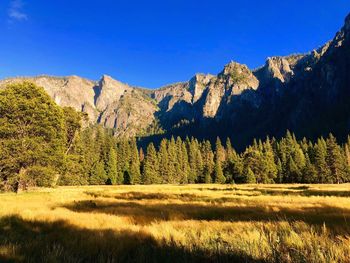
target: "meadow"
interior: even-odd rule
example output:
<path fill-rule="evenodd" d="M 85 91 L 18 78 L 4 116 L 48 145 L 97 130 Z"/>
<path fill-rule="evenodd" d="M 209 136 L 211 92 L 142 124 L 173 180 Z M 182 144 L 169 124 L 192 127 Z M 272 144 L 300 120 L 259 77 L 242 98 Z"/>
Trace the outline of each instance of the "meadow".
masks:
<path fill-rule="evenodd" d="M 10 193 L 0 194 L 0 262 L 318 262 L 350 262 L 350 185 L 215 185 L 100 186 L 64 187 L 52 188 L 34 188 L 18 194 Z"/>

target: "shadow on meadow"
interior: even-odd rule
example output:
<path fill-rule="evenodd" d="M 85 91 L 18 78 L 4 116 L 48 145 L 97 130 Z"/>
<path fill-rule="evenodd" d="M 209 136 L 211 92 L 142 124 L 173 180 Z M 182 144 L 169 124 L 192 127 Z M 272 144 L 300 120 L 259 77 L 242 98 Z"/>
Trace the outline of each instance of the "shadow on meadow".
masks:
<path fill-rule="evenodd" d="M 309 225 L 323 226 L 323 224 L 336 232 L 345 232 L 350 233 L 350 209 L 345 209 L 329 206 L 306 207 L 296 209 L 294 208 L 257 205 L 225 206 L 216 204 L 176 203 L 171 203 L 167 204 L 161 203 L 142 203 L 131 201 L 109 201 L 96 199 L 90 200 L 74 202 L 64 205 L 64 207 L 72 211 L 78 212 L 99 213 L 110 214 L 120 216 L 126 216 L 132 219 L 134 224 L 146 225 L 159 221 L 184 220 L 199 220 L 231 222 L 244 221 L 250 222 L 251 221 L 303 221 Z"/>
<path fill-rule="evenodd" d="M 344 190 L 326 190 L 312 189 L 308 186 L 295 186 L 290 187 L 274 187 L 268 188 L 270 187 L 258 188 L 257 187 L 251 188 L 240 188 L 236 187 L 222 188 L 209 188 L 205 190 L 214 191 L 229 191 L 236 195 L 255 196 L 268 195 L 277 196 L 281 195 L 304 196 L 318 196 L 341 197 L 350 197 L 350 191 Z M 244 193 L 237 193 L 234 191 L 240 191 Z"/>
<path fill-rule="evenodd" d="M 156 201 L 163 200 L 175 200 L 185 202 L 202 202 L 215 203 L 235 202 L 241 200 L 237 197 L 212 197 L 205 195 L 201 195 L 186 193 L 175 194 L 171 193 L 164 193 L 158 192 L 154 193 L 140 192 L 131 192 L 111 194 L 100 192 L 94 192 L 86 191 L 85 194 L 92 197 L 97 198 L 111 198 L 119 200 L 137 201 L 144 200 Z M 247 193 L 236 194 L 238 195 L 247 196 Z"/>
<path fill-rule="evenodd" d="M 187 250 L 174 244 L 164 246 L 147 233 L 141 232 L 102 230 L 94 230 L 84 229 L 71 225 L 64 221 L 47 222 L 37 221 L 28 221 L 16 216 L 9 217 L 4 217 L 0 219 L 0 262 L 115 262 L 262 262 L 253 259 L 247 255 L 241 252 L 237 254 L 232 253 L 228 254 L 212 251 L 209 252 L 198 249 Z"/>
<path fill-rule="evenodd" d="M 193 201 L 204 197 L 194 194 L 186 193 L 176 194 L 160 193 L 162 192 L 152 193 L 131 191 L 129 192 L 113 194 L 106 194 L 102 192 L 96 192 L 86 191 L 84 193 L 95 198 L 101 197 L 106 198 L 112 198 L 126 200 L 152 200 L 173 199 L 185 201 Z"/>

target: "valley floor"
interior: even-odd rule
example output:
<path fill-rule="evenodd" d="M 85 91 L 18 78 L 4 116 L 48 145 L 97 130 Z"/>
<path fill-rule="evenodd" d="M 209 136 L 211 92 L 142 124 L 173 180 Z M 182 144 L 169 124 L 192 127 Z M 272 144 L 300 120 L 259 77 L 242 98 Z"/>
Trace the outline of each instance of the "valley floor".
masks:
<path fill-rule="evenodd" d="M 350 184 L 343 185 L 197 185 L 107 186 L 61 187 L 53 189 L 35 189 L 17 194 L 0 194 L 0 262 L 174 262 L 350 262 Z"/>

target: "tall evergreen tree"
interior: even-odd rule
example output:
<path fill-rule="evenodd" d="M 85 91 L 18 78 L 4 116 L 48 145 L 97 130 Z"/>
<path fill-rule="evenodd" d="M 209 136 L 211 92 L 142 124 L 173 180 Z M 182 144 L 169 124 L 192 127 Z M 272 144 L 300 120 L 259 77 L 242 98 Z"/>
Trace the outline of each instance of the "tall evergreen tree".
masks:
<path fill-rule="evenodd" d="M 214 182 L 217 183 L 221 183 L 221 184 L 226 182 L 226 179 L 223 173 L 222 164 L 224 162 L 225 158 L 225 151 L 223 148 L 220 140 L 219 137 L 218 137 L 216 141 L 215 150 L 215 173 Z"/>
<path fill-rule="evenodd" d="M 177 181 L 178 177 L 176 173 L 177 160 L 176 147 L 176 143 L 174 137 L 172 137 L 168 143 L 167 152 L 168 150 L 168 183 L 175 183 L 179 182 Z"/>
<path fill-rule="evenodd" d="M 111 146 L 109 153 L 107 165 L 106 173 L 108 184 L 113 184 L 113 185 L 117 183 L 117 172 L 118 174 L 117 167 L 117 156 L 116 151 L 113 146 L 112 148 Z"/>
<path fill-rule="evenodd" d="M 263 154 L 260 150 L 258 144 L 253 145 L 253 146 L 247 148 L 243 155 L 244 163 L 246 174 L 248 174 L 248 168 L 252 171 L 255 176 L 257 184 L 258 183 L 270 183 L 269 179 L 266 172 L 266 167 L 265 160 Z"/>
<path fill-rule="evenodd" d="M 255 184 L 256 182 L 256 178 L 254 172 L 248 167 L 247 167 L 244 174 L 245 175 L 244 178 L 244 182 L 248 184 Z"/>
<path fill-rule="evenodd" d="M 325 140 L 321 137 L 317 142 L 314 148 L 314 158 L 316 169 L 317 169 L 318 177 L 317 181 L 320 183 L 328 183 L 332 181 L 331 178 L 331 172 L 328 167 L 326 159 L 327 155 L 327 146 Z"/>
<path fill-rule="evenodd" d="M 303 174 L 302 172 L 303 178 L 302 183 L 317 183 L 317 171 L 314 165 L 312 164 L 308 155 L 306 155 L 306 164 L 303 170 Z"/>
<path fill-rule="evenodd" d="M 290 156 L 288 161 L 287 164 L 288 177 L 287 180 L 288 183 L 301 183 L 302 177 L 302 172 L 298 167 L 292 157 L 293 156 Z"/>
<path fill-rule="evenodd" d="M 198 141 L 192 138 L 190 142 L 188 147 L 189 149 L 188 153 L 189 159 L 189 167 L 190 171 L 189 172 L 188 179 L 189 183 L 193 183 L 202 181 L 199 178 L 203 171 L 203 161 L 202 156 L 198 142 Z"/>
<path fill-rule="evenodd" d="M 277 177 L 278 169 L 277 171 L 277 166 L 275 162 L 275 157 L 271 143 L 269 138 L 267 136 L 267 138 L 263 145 L 263 153 L 264 157 L 265 171 L 267 175 L 267 180 L 269 183 L 273 183 Z"/>
<path fill-rule="evenodd" d="M 101 159 L 101 161 L 97 162 L 95 166 L 94 166 L 89 179 L 89 183 L 92 185 L 100 185 L 105 184 L 108 178 L 106 174 L 106 172 L 104 168 L 104 163 Z"/>
<path fill-rule="evenodd" d="M 329 137 L 326 142 L 327 148 L 327 155 L 326 159 L 329 169 L 331 173 L 331 178 L 330 182 L 333 183 L 338 183 L 338 184 L 343 182 L 346 181 L 347 176 L 347 172 L 345 156 L 343 155 L 340 147 L 337 143 L 335 137 L 331 134 L 330 133 Z"/>
<path fill-rule="evenodd" d="M 142 177 L 142 183 L 145 184 L 154 184 L 161 183 L 161 179 L 159 176 L 159 164 L 155 147 L 154 147 L 153 143 L 150 143 L 147 148 L 147 150 L 145 160 L 144 169 Z"/>
<path fill-rule="evenodd" d="M 167 146 L 168 148 L 168 143 L 166 139 L 163 139 L 160 144 L 159 150 L 158 152 L 159 168 L 159 172 L 162 182 L 163 183 L 167 183 L 170 181 L 169 176 L 169 166 L 168 151 Z"/>
<path fill-rule="evenodd" d="M 212 177 L 214 169 L 214 155 L 212 151 L 210 142 L 209 141 L 205 141 L 201 148 L 202 148 L 203 164 L 203 173 L 202 177 L 201 182 L 206 183 L 212 183 L 213 181 Z"/>
<path fill-rule="evenodd" d="M 228 138 L 226 142 L 227 159 L 225 167 L 225 174 L 227 174 L 227 181 L 230 183 L 235 183 L 233 182 L 239 183 L 243 183 L 244 179 L 243 170 L 243 161 L 241 157 L 239 155 L 234 149 L 231 144 L 231 142 Z"/>
<path fill-rule="evenodd" d="M 186 144 L 184 143 L 182 143 L 181 147 L 182 155 L 181 153 L 182 158 L 182 162 L 181 160 L 182 165 L 181 170 L 182 172 L 180 180 L 180 183 L 185 184 L 189 183 L 189 179 L 188 178 L 190 170 L 188 158 L 188 154 Z"/>
<path fill-rule="evenodd" d="M 133 139 L 130 144 L 131 150 L 130 149 L 131 154 L 130 159 L 130 184 L 140 184 L 141 182 L 140 163 L 139 153 L 138 151 L 137 144 L 135 139 Z"/>

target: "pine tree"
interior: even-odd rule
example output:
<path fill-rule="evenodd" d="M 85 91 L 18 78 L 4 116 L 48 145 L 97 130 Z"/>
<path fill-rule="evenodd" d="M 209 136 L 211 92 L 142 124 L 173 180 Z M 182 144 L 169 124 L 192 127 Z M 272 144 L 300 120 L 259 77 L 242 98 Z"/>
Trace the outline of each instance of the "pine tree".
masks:
<path fill-rule="evenodd" d="M 227 161 L 225 167 L 225 174 L 227 174 L 226 178 L 229 183 L 243 183 L 244 179 L 243 172 L 243 161 L 241 157 L 236 152 L 233 147 L 232 148 L 231 142 L 228 138 L 226 142 L 227 156 Z"/>
<path fill-rule="evenodd" d="M 215 177 L 214 182 L 217 183 L 221 183 L 221 184 L 226 182 L 226 178 L 224 176 L 222 168 L 222 162 L 224 162 L 225 156 L 225 152 L 222 146 L 221 142 L 219 138 L 218 137 L 216 141 L 215 154 Z"/>
<path fill-rule="evenodd" d="M 131 157 L 130 164 L 130 184 L 140 184 L 141 182 L 140 163 L 139 154 L 137 146 L 136 141 L 134 138 L 131 142 L 130 146 L 131 148 L 131 154 L 130 159 Z"/>
<path fill-rule="evenodd" d="M 207 183 L 211 183 L 213 182 L 212 177 L 214 170 L 214 155 L 212 151 L 210 142 L 209 141 L 205 141 L 202 146 L 203 166 L 203 175 L 201 179 L 201 182 Z"/>
<path fill-rule="evenodd" d="M 177 183 L 184 183 L 185 177 L 187 181 L 187 174 L 186 176 L 183 170 L 182 171 L 184 164 L 184 159 L 182 149 L 182 141 L 180 137 L 177 137 L 175 145 L 176 156 L 175 169 L 175 173 L 176 175 L 174 179 L 176 180 L 173 180 Z"/>
<path fill-rule="evenodd" d="M 244 182 L 248 184 L 255 184 L 256 182 L 256 178 L 253 171 L 248 167 L 246 170 L 245 174 L 245 178 Z"/>
<path fill-rule="evenodd" d="M 82 138 L 81 137 L 81 130 L 75 136 L 74 140 L 70 146 L 69 153 L 67 153 L 65 158 L 64 165 L 62 168 L 62 174 L 59 179 L 58 184 L 61 185 L 88 185 L 88 172 L 86 172 L 86 167 L 87 165 L 85 155 L 85 151 Z"/>
<path fill-rule="evenodd" d="M 217 157 L 215 160 L 215 178 L 214 182 L 220 184 L 222 184 L 226 182 L 226 179 L 223 173 L 223 172 L 222 168 L 221 163 Z"/>
<path fill-rule="evenodd" d="M 193 183 L 202 181 L 199 178 L 203 171 L 203 161 L 201 152 L 199 146 L 198 141 L 192 138 L 188 145 L 189 150 L 188 154 L 189 158 L 189 167 L 190 171 L 189 172 L 188 179 L 189 183 Z"/>
<path fill-rule="evenodd" d="M 278 173 L 277 166 L 275 162 L 275 157 L 271 143 L 269 138 L 267 136 L 267 138 L 264 144 L 263 145 L 263 150 L 265 169 L 264 168 L 266 175 L 267 173 L 267 180 L 265 180 L 269 183 L 274 183 Z"/>
<path fill-rule="evenodd" d="M 168 143 L 166 139 L 163 139 L 160 144 L 159 151 L 158 150 L 159 169 L 159 173 L 162 180 L 162 183 L 169 183 L 169 167 L 168 152 L 168 148 L 167 150 Z"/>
<path fill-rule="evenodd" d="M 144 172 L 142 176 L 142 183 L 145 184 L 154 184 L 161 183 L 161 181 L 159 175 L 159 164 L 155 147 L 154 147 L 153 143 L 150 143 L 147 148 L 144 167 Z"/>
<path fill-rule="evenodd" d="M 263 155 L 259 148 L 258 144 L 253 145 L 253 146 L 248 147 L 244 153 L 243 157 L 244 161 L 244 166 L 251 169 L 255 176 L 257 184 L 258 183 L 268 183 L 269 181 L 268 177 L 267 177 L 265 160 Z M 247 169 L 246 171 L 246 175 L 248 173 Z"/>
<path fill-rule="evenodd" d="M 327 148 L 327 155 L 326 159 L 329 169 L 331 173 L 331 178 L 330 182 L 333 183 L 342 183 L 347 176 L 346 161 L 344 157 L 342 154 L 340 146 L 337 144 L 336 140 L 332 134 L 330 134 L 329 137 L 326 142 Z"/>
<path fill-rule="evenodd" d="M 177 160 L 176 149 L 176 145 L 174 137 L 172 137 L 168 143 L 167 151 L 168 153 L 168 183 L 175 183 L 179 182 L 177 181 L 178 177 L 176 173 Z"/>
<path fill-rule="evenodd" d="M 106 175 L 108 179 L 108 184 L 113 184 L 113 185 L 117 183 L 117 172 L 118 174 L 117 167 L 117 159 L 116 150 L 112 147 L 111 147 L 109 152 L 109 156 L 107 164 Z"/>
<path fill-rule="evenodd" d="M 181 153 L 182 159 L 181 164 L 182 162 L 181 171 L 182 171 L 180 181 L 181 184 L 186 184 L 189 182 L 188 177 L 190 168 L 189 165 L 188 157 L 187 148 L 185 143 L 182 143 L 181 147 L 182 155 Z"/>
<path fill-rule="evenodd" d="M 303 170 L 303 178 L 302 183 L 317 183 L 317 171 L 314 165 L 312 164 L 308 155 L 306 155 L 306 164 Z"/>
<path fill-rule="evenodd" d="M 277 177 L 276 179 L 278 183 L 283 183 L 284 178 L 283 177 L 283 172 L 282 163 L 280 159 L 281 158 L 277 158 L 277 162 L 276 166 L 277 170 Z"/>
<path fill-rule="evenodd" d="M 128 141 L 124 139 L 122 139 L 122 140 L 118 142 L 117 147 L 118 171 L 118 180 L 122 180 L 122 183 L 131 184 L 130 171 L 131 147 Z"/>
<path fill-rule="evenodd" d="M 345 148 L 345 154 L 348 167 L 350 167 L 350 136 L 348 136 L 347 141 L 344 148 Z"/>
<path fill-rule="evenodd" d="M 325 140 L 321 137 L 317 142 L 314 148 L 314 156 L 315 166 L 317 170 L 318 176 L 318 180 L 317 178 L 318 183 L 327 183 L 331 182 L 331 173 L 328 166 L 326 161 L 327 153 L 327 148 Z"/>
<path fill-rule="evenodd" d="M 302 179 L 302 174 L 298 167 L 294 161 L 291 155 L 287 163 L 287 167 L 288 175 L 287 179 L 289 183 L 300 183 Z"/>
<path fill-rule="evenodd" d="M 104 168 L 104 163 L 101 159 L 101 161 L 97 162 L 94 167 L 91 174 L 89 179 L 89 183 L 92 185 L 100 185 L 105 184 L 108 178 L 107 177 L 106 172 Z"/>

